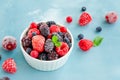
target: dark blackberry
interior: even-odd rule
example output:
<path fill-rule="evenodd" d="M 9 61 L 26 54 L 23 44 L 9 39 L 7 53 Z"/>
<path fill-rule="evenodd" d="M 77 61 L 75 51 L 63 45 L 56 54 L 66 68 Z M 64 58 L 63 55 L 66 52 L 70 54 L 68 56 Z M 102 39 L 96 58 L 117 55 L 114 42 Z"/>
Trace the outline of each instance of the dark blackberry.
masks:
<path fill-rule="evenodd" d="M 28 36 L 24 36 L 26 37 L 23 37 L 22 42 L 23 47 L 30 47 L 32 45 L 32 41 L 31 38 L 28 37 Z"/>
<path fill-rule="evenodd" d="M 67 32 L 68 33 L 64 33 L 64 37 L 67 37 L 70 41 L 71 43 L 72 40 L 71 35 Z"/>
<path fill-rule="evenodd" d="M 54 47 L 54 45 L 51 39 L 47 39 L 45 43 L 45 46 L 44 47 L 46 52 L 50 53 L 53 49 Z"/>
<path fill-rule="evenodd" d="M 46 23 L 48 26 L 49 28 L 51 25 L 55 25 L 57 24 L 53 21 L 47 21 Z"/>
<path fill-rule="evenodd" d="M 27 48 L 26 51 L 29 55 L 32 50 L 31 48 Z"/>
<path fill-rule="evenodd" d="M 59 34 L 55 32 L 56 33 L 52 33 L 52 36 L 54 36 L 54 35 L 58 37 L 60 42 L 64 41 L 63 40 L 63 39 Z"/>
<path fill-rule="evenodd" d="M 84 38 L 84 35 L 83 34 L 79 34 L 78 37 L 79 41 L 80 40 Z"/>
<path fill-rule="evenodd" d="M 1 80 L 10 80 L 10 78 L 8 77 L 3 77 L 3 79 Z"/>
<path fill-rule="evenodd" d="M 40 60 L 47 60 L 47 53 L 44 52 L 40 54 L 38 58 Z"/>
<path fill-rule="evenodd" d="M 2 58 L 1 53 L 0 55 L 0 61 Z"/>
<path fill-rule="evenodd" d="M 86 11 L 86 7 L 82 7 L 81 11 Z"/>
<path fill-rule="evenodd" d="M 41 33 L 44 37 L 47 37 L 48 36 L 50 32 L 49 28 L 47 24 L 44 24 L 40 26 L 39 29 Z"/>
<path fill-rule="evenodd" d="M 47 56 L 48 60 L 55 60 L 59 58 L 58 54 L 54 51 L 50 52 L 52 53 L 47 54 Z"/>

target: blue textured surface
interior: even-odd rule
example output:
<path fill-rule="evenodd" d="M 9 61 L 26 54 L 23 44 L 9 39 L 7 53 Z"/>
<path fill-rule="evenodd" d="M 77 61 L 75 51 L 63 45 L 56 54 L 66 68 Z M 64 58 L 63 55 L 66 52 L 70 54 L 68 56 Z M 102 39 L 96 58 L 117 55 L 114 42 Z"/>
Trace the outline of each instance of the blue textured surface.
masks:
<path fill-rule="evenodd" d="M 2 59 L 0 62 L 0 78 L 7 76 L 11 78 L 11 80 L 63 80 L 120 80 L 120 28 L 120 23 L 119 19 L 115 24 L 109 24 L 105 23 L 104 15 L 109 11 L 116 11 L 120 16 L 120 8 L 119 6 L 120 0 L 115 0 L 117 1 L 111 0 L 81 0 L 35 0 L 0 0 L 0 41 L 1 43 L 3 37 L 7 35 L 11 35 L 17 38 L 17 42 L 18 44 L 17 49 L 11 52 L 6 51 L 2 49 L 0 44 L 0 54 L 2 55 Z M 63 67 L 56 71 L 48 72 L 46 72 L 38 71 L 30 67 L 26 62 L 24 58 L 20 49 L 19 41 L 20 35 L 25 28 L 33 21 L 40 21 L 43 20 L 55 20 L 55 21 L 65 25 L 69 28 L 72 33 L 74 37 L 75 45 L 74 43 L 74 48 L 67 62 Z M 100 35 L 100 36 L 104 37 L 102 44 L 98 47 L 93 48 L 89 51 L 85 52 L 83 52 L 78 48 L 77 43 L 78 43 L 77 36 L 79 33 L 83 33 L 85 37 L 85 38 L 93 40 L 96 36 Z M 4 72 L 1 68 L 1 65 L 3 61 L 9 57 L 13 57 L 15 59 L 18 68 L 17 73 L 13 74 L 9 74 Z M 88 12 L 92 15 L 93 19 L 93 20 L 90 24 L 85 27 L 79 27 L 77 23 L 78 18 L 81 13 L 81 10 L 80 12 L 82 6 L 86 6 L 87 8 L 87 12 Z M 69 15 L 73 16 L 73 22 L 70 24 L 65 23 L 65 17 Z M 104 29 L 101 33 L 95 33 L 95 27 L 100 26 Z"/>

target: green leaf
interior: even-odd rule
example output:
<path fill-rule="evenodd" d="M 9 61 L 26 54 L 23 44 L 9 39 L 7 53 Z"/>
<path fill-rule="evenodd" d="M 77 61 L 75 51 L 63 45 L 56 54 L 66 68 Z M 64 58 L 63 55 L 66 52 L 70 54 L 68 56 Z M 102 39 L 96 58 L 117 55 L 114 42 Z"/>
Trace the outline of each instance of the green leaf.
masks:
<path fill-rule="evenodd" d="M 94 47 L 99 46 L 101 43 L 103 39 L 102 37 L 98 36 L 93 40 Z"/>
<path fill-rule="evenodd" d="M 55 43 L 58 41 L 58 36 L 55 36 L 55 34 L 52 38 L 52 42 Z"/>
<path fill-rule="evenodd" d="M 61 46 L 61 42 L 59 42 L 55 43 L 56 48 L 57 47 L 60 47 Z"/>

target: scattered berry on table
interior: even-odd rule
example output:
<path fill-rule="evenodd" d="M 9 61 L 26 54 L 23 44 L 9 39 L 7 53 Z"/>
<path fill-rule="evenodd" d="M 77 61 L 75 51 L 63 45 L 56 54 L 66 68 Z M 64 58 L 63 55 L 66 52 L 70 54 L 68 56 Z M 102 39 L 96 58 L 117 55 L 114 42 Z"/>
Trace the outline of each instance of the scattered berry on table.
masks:
<path fill-rule="evenodd" d="M 33 50 L 30 52 L 30 56 L 34 58 L 38 58 L 39 54 L 39 52 L 35 50 Z"/>
<path fill-rule="evenodd" d="M 2 65 L 2 68 L 4 71 L 12 74 L 16 72 L 17 70 L 16 64 L 13 58 L 9 58 L 5 60 Z"/>
<path fill-rule="evenodd" d="M 41 35 L 44 35 L 42 36 L 47 37 L 50 33 L 50 31 L 48 25 L 41 25 L 39 28 L 39 29 L 41 33 Z"/>
<path fill-rule="evenodd" d="M 67 31 L 66 27 L 60 27 L 60 31 L 63 32 L 67 32 Z"/>
<path fill-rule="evenodd" d="M 81 39 L 78 44 L 79 48 L 84 51 L 88 51 L 93 45 L 93 42 L 87 39 Z"/>
<path fill-rule="evenodd" d="M 59 32 L 60 32 L 60 28 L 56 25 L 51 25 L 50 29 L 50 33 Z"/>
<path fill-rule="evenodd" d="M 8 77 L 3 77 L 2 80 L 10 80 L 10 78 Z"/>
<path fill-rule="evenodd" d="M 96 32 L 101 32 L 102 30 L 102 28 L 100 26 L 96 28 Z"/>
<path fill-rule="evenodd" d="M 71 16 L 67 16 L 66 19 L 66 20 L 67 23 L 71 23 L 72 21 L 72 17 Z"/>
<path fill-rule="evenodd" d="M 37 24 L 34 22 L 33 21 L 30 25 L 30 29 L 35 28 L 37 28 Z"/>
<path fill-rule="evenodd" d="M 78 21 L 78 22 L 80 26 L 84 26 L 88 24 L 92 21 L 92 18 L 90 14 L 86 12 L 83 12 L 80 16 L 79 20 Z"/>
<path fill-rule="evenodd" d="M 81 11 L 86 11 L 86 7 L 82 7 Z"/>
<path fill-rule="evenodd" d="M 47 53 L 46 52 L 42 52 L 39 56 L 38 59 L 41 60 L 47 60 Z"/>
<path fill-rule="evenodd" d="M 27 47 L 32 46 L 32 39 L 30 37 L 26 36 L 24 38 L 23 36 L 22 43 L 23 47 Z"/>
<path fill-rule="evenodd" d="M 84 35 L 83 34 L 79 34 L 78 37 L 79 41 L 80 40 L 84 38 Z"/>
<path fill-rule="evenodd" d="M 46 23 L 48 26 L 49 28 L 51 25 L 55 25 L 57 24 L 53 21 L 47 21 Z"/>
<path fill-rule="evenodd" d="M 53 51 L 54 47 L 54 45 L 51 39 L 47 39 L 44 46 L 45 51 L 49 53 L 52 51 Z"/>
<path fill-rule="evenodd" d="M 109 23 L 111 23 L 111 24 L 116 22 L 118 18 L 118 14 L 116 12 L 112 11 L 113 12 L 108 12 L 105 16 L 106 21 Z"/>
<path fill-rule="evenodd" d="M 32 37 L 38 34 L 35 32 L 33 32 L 32 35 Z"/>
<path fill-rule="evenodd" d="M 13 50 L 17 47 L 17 43 L 15 38 L 11 36 L 7 36 L 3 38 L 2 42 L 2 46 L 5 50 L 9 50 L 9 51 Z"/>
<path fill-rule="evenodd" d="M 33 36 L 32 39 L 32 43 L 33 49 L 38 51 L 39 52 L 43 52 L 44 49 L 45 39 L 42 35 L 35 35 L 37 36 Z"/>
<path fill-rule="evenodd" d="M 49 60 L 54 60 L 58 59 L 59 55 L 54 51 L 52 51 L 52 52 L 47 54 L 48 61 Z"/>
<path fill-rule="evenodd" d="M 29 29 L 28 34 L 28 35 L 31 39 L 32 36 L 32 33 L 35 32 L 38 36 L 40 33 L 40 31 L 36 28 L 32 28 L 34 29 Z"/>
<path fill-rule="evenodd" d="M 69 50 L 69 45 L 68 47 L 67 43 L 63 42 L 60 44 L 63 44 L 59 47 L 56 47 L 56 51 L 59 56 L 64 56 L 66 53 L 67 55 L 67 53 Z"/>
<path fill-rule="evenodd" d="M 27 49 L 26 47 L 26 51 L 29 55 L 30 53 L 32 50 L 32 49 L 28 47 Z"/>

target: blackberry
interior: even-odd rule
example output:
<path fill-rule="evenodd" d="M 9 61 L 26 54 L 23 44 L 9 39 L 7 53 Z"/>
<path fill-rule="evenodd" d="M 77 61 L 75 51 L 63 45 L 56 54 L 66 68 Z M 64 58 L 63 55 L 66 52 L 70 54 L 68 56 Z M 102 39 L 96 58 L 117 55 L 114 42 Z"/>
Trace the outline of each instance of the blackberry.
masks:
<path fill-rule="evenodd" d="M 38 28 L 39 29 L 41 25 L 47 24 L 45 22 L 41 22 L 37 24 Z"/>
<path fill-rule="evenodd" d="M 30 47 L 32 45 L 32 41 L 30 37 L 26 36 L 24 38 L 23 36 L 22 43 L 23 47 Z"/>
<path fill-rule="evenodd" d="M 40 26 L 39 29 L 41 33 L 44 37 L 47 37 L 48 36 L 50 32 L 49 28 L 47 24 L 44 24 Z"/>
<path fill-rule="evenodd" d="M 47 21 L 46 23 L 48 26 L 49 28 L 51 25 L 55 25 L 57 24 L 53 21 Z"/>
<path fill-rule="evenodd" d="M 40 54 L 38 58 L 40 60 L 47 60 L 47 53 L 44 52 Z"/>
<path fill-rule="evenodd" d="M 81 11 L 86 11 L 86 7 L 82 7 Z"/>
<path fill-rule="evenodd" d="M 44 45 L 45 49 L 45 51 L 49 53 L 53 50 L 54 46 L 54 45 L 51 39 L 47 39 L 45 43 L 45 47 Z"/>
<path fill-rule="evenodd" d="M 59 58 L 58 54 L 54 51 L 50 52 L 52 53 L 47 54 L 47 56 L 48 60 L 55 60 Z"/>
<path fill-rule="evenodd" d="M 84 38 L 84 35 L 83 34 L 79 34 L 78 37 L 79 41 L 80 40 Z"/>
<path fill-rule="evenodd" d="M 70 41 L 71 43 L 72 39 L 71 36 L 67 31 L 65 34 L 64 32 L 64 37 L 67 37 Z"/>
<path fill-rule="evenodd" d="M 2 58 L 1 53 L 0 55 L 0 61 Z"/>
<path fill-rule="evenodd" d="M 63 39 L 59 34 L 55 32 L 56 33 L 52 33 L 52 36 L 54 36 L 54 35 L 58 37 L 60 42 L 64 41 L 63 40 Z"/>
<path fill-rule="evenodd" d="M 27 48 L 26 51 L 29 55 L 32 50 L 31 48 Z"/>

